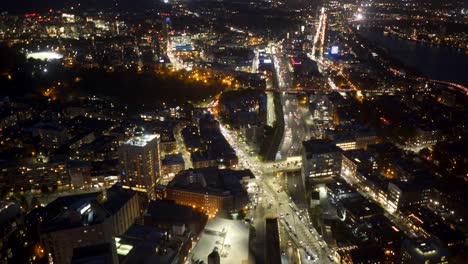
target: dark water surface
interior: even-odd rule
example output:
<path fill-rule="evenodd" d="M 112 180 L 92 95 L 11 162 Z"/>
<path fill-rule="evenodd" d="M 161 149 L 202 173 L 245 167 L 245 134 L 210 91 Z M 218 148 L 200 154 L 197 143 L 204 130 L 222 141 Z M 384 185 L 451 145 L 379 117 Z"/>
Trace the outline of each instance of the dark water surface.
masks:
<path fill-rule="evenodd" d="M 361 29 L 359 32 L 364 38 L 384 48 L 392 56 L 409 67 L 419 71 L 430 78 L 458 83 L 464 85 L 468 85 L 468 53 L 464 51 L 451 48 L 419 43 L 403 39 L 388 35 L 384 35 L 382 30 Z"/>

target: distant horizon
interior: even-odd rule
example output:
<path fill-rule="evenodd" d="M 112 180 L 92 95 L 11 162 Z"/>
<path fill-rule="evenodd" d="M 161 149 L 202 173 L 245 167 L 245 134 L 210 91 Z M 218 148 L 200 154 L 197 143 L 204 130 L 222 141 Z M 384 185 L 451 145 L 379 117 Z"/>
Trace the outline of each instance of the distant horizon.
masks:
<path fill-rule="evenodd" d="M 123 8 L 127 8 L 136 7 L 138 2 L 138 8 L 145 8 L 140 5 L 145 3 L 143 2 L 148 2 L 147 4 L 153 5 L 159 2 L 158 0 L 155 1 L 151 0 L 84 0 L 64 0 L 60 1 L 32 0 L 18 0 L 16 1 L 0 1 L 0 12 L 22 13 L 35 12 L 42 12 L 46 11 L 50 9 L 62 9 L 74 4 L 80 3 L 81 7 L 86 8 L 101 8 L 114 7 L 113 3 L 118 2 L 122 4 L 128 3 L 128 6 L 124 5 Z"/>
<path fill-rule="evenodd" d="M 156 6 L 160 3 L 162 4 L 164 0 L 63 0 L 59 1 L 39 0 L 18 0 L 16 1 L 0 1 L 0 12 L 22 13 L 35 12 L 43 12 L 52 9 L 61 9 L 66 7 L 69 5 L 80 3 L 82 8 L 104 8 L 115 7 L 114 3 L 118 2 L 121 8 L 127 8 L 131 9 L 135 8 L 144 9 L 151 6 Z M 285 2 L 301 3 L 306 2 L 306 0 L 289 0 Z M 309 4 L 320 2 L 320 0 L 309 0 Z M 247 2 L 252 2 L 249 0 L 235 0 L 238 2 L 246 1 Z"/>

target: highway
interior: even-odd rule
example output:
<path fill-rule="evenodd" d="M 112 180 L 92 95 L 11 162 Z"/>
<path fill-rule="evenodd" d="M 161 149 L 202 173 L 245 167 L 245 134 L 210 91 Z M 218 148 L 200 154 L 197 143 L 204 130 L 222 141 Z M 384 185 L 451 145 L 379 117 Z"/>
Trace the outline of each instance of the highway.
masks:
<path fill-rule="evenodd" d="M 285 227 L 293 241 L 299 249 L 299 253 L 302 263 L 332 263 L 328 256 L 333 254 L 317 232 L 311 225 L 306 212 L 300 210 L 275 179 L 274 174 L 270 173 L 265 174 L 264 170 L 271 168 L 271 164 L 267 164 L 260 162 L 256 156 L 250 156 L 248 150 L 249 148 L 247 144 L 238 139 L 236 132 L 229 130 L 220 124 L 221 132 L 237 153 L 239 160 L 239 168 L 246 168 L 251 170 L 256 177 L 260 189 L 259 193 L 262 199 L 259 199 L 259 205 L 252 214 L 256 217 L 254 222 L 263 221 L 265 216 L 275 216 L 279 218 L 283 227 Z M 265 212 L 257 213 L 258 210 L 265 210 Z M 308 255 L 313 257 L 309 261 Z"/>
<path fill-rule="evenodd" d="M 301 149 L 302 145 L 301 142 L 310 138 L 312 125 L 313 125 L 311 113 L 306 106 L 301 106 L 296 95 L 290 94 L 285 92 L 281 94 L 281 101 L 283 109 L 285 127 L 284 130 L 284 135 L 279 148 L 276 158 L 278 160 L 283 160 L 289 157 L 301 155 Z M 275 68 L 275 72 L 279 90 L 287 91 L 293 86 L 291 73 L 288 66 L 288 61 L 282 53 L 279 48 L 275 48 L 275 52 L 272 56 Z"/>
<path fill-rule="evenodd" d="M 239 169 L 245 168 L 251 170 L 256 177 L 259 189 L 251 206 L 250 215 L 253 219 L 254 226 L 261 229 L 264 225 L 265 217 L 278 217 L 280 223 L 289 236 L 292 243 L 285 248 L 285 255 L 282 260 L 287 263 L 296 258 L 300 259 L 299 263 L 333 263 L 332 251 L 311 224 L 307 211 L 297 206 L 291 197 L 287 194 L 276 180 L 275 176 L 277 171 L 299 170 L 301 166 L 301 161 L 288 162 L 287 158 L 300 156 L 302 148 L 301 142 L 308 139 L 311 135 L 313 130 L 313 118 L 308 108 L 299 104 L 298 96 L 284 92 L 293 87 L 292 76 L 289 67 L 288 58 L 283 54 L 279 46 L 275 46 L 272 50 L 272 55 L 277 83 L 277 88 L 281 93 L 281 100 L 285 122 L 285 132 L 276 157 L 277 163 L 261 163 L 256 156 L 250 155 L 250 149 L 246 143 L 242 141 L 236 132 L 228 129 L 220 122 L 220 131 L 236 152 L 239 159 Z M 319 21 L 320 27 L 318 28 L 319 46 L 323 45 L 323 37 L 325 29 L 325 16 L 323 8 Z M 256 247 L 258 248 L 268 241 L 261 242 Z M 260 235 L 264 232 L 260 230 Z"/>
<path fill-rule="evenodd" d="M 322 7 L 316 28 L 316 32 L 313 39 L 313 44 L 311 52 L 308 56 L 313 60 L 321 60 L 323 56 L 323 49 L 324 39 L 326 27 L 326 18 L 325 9 L 326 8 Z M 319 51 L 319 57 L 316 56 L 316 53 L 318 49 Z"/>

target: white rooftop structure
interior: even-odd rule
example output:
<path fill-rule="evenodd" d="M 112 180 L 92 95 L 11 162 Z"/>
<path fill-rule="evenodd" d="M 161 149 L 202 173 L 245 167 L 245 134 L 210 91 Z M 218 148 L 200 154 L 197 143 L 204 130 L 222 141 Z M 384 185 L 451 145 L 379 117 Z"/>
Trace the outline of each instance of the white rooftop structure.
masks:
<path fill-rule="evenodd" d="M 155 139 L 160 137 L 160 135 L 156 134 L 149 134 L 145 135 L 137 136 L 133 137 L 126 142 L 125 145 L 127 145 L 139 147 L 143 147 L 147 145 L 147 144 Z"/>
<path fill-rule="evenodd" d="M 194 248 L 190 257 L 195 260 L 202 260 L 207 263 L 207 257 L 216 247 L 221 257 L 221 263 L 230 264 L 235 264 L 246 263 L 249 259 L 249 227 L 243 220 L 232 220 L 216 217 L 209 221 L 197 244 Z"/>
<path fill-rule="evenodd" d="M 52 60 L 62 59 L 63 55 L 59 53 L 51 51 L 41 51 L 39 52 L 35 52 L 27 54 L 26 56 L 29 60 L 29 58 L 41 60 L 47 60 L 45 61 Z"/>

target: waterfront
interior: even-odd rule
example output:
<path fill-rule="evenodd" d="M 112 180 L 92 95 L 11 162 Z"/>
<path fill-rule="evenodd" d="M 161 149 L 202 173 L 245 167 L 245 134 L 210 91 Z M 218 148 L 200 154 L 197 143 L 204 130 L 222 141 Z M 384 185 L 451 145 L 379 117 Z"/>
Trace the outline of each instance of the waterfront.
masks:
<path fill-rule="evenodd" d="M 464 85 L 468 85 L 468 76 L 465 71 L 468 67 L 468 55 L 464 51 L 453 49 L 448 47 L 444 47 L 415 42 L 383 34 L 382 30 L 361 29 L 359 32 L 363 37 L 385 49 L 389 54 L 407 66 L 435 79 L 454 82 Z"/>

